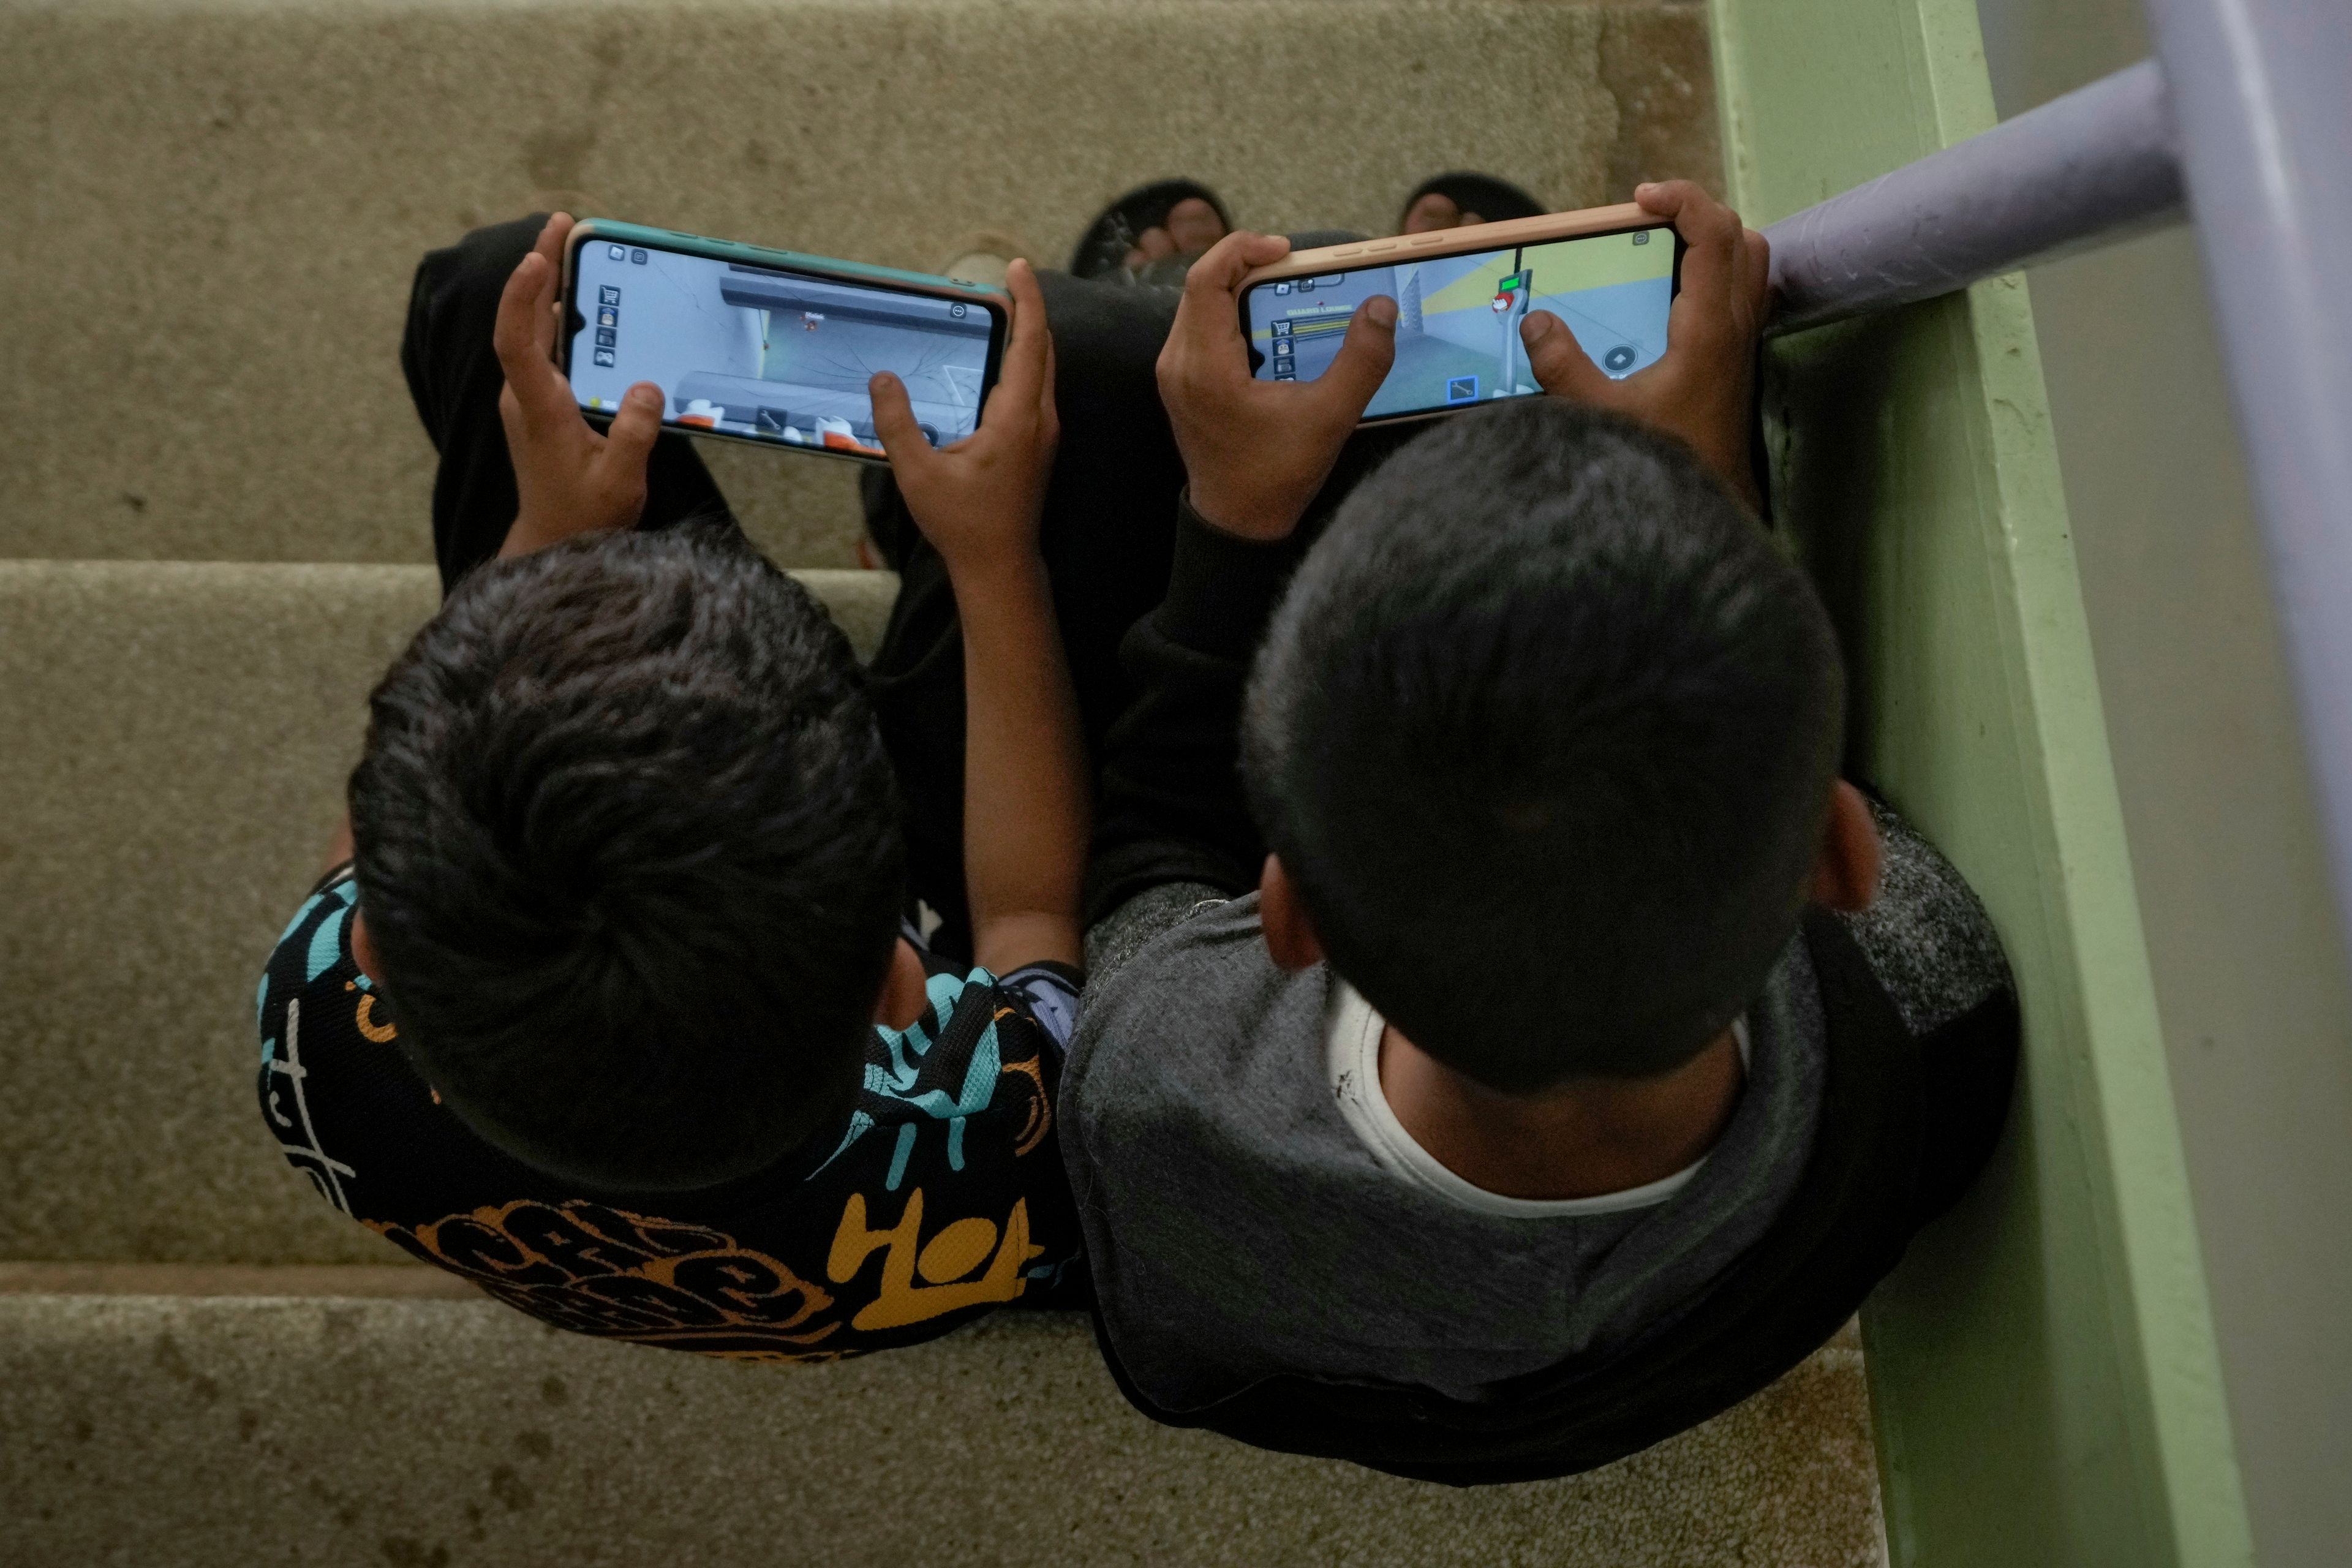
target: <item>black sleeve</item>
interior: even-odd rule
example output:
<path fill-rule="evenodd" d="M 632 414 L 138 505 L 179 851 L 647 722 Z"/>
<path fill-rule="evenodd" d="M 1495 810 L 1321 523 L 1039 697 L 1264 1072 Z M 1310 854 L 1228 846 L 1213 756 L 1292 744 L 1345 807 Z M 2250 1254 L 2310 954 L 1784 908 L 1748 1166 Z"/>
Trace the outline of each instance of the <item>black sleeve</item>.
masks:
<path fill-rule="evenodd" d="M 1090 925 L 1138 893 L 1171 881 L 1202 884 L 1235 894 L 1256 886 L 1265 847 L 1245 802 L 1238 769 L 1238 715 L 1249 663 L 1302 547 L 1296 537 L 1272 544 L 1248 541 L 1217 531 L 1194 513 L 1187 496 L 1181 500 L 1169 591 L 1160 607 L 1130 628 L 1120 647 L 1121 665 L 1133 696 L 1108 737 L 1085 906 Z"/>
<path fill-rule="evenodd" d="M 1839 917 L 1918 1047 L 1922 1109 L 1917 1138 L 1917 1224 L 1950 1208 L 1991 1158 L 2011 1100 L 2021 1047 L 2021 1012 L 2011 969 L 1990 916 L 1953 864 L 1884 801 L 1872 797 L 1872 811 L 1882 846 L 1879 895 L 1866 910 Z"/>

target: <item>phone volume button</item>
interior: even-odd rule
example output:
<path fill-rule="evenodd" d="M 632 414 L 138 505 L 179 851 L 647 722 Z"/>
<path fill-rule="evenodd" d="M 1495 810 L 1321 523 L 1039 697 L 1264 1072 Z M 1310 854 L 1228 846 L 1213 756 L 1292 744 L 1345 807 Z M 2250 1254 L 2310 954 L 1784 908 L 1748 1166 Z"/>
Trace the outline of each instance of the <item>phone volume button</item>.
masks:
<path fill-rule="evenodd" d="M 1378 253 L 1391 250 L 1397 247 L 1397 241 L 1390 241 L 1368 245 L 1364 248 L 1367 253 Z"/>
<path fill-rule="evenodd" d="M 1337 248 L 1330 253 L 1335 257 L 1346 257 L 1362 254 L 1365 247 L 1360 246 Z"/>

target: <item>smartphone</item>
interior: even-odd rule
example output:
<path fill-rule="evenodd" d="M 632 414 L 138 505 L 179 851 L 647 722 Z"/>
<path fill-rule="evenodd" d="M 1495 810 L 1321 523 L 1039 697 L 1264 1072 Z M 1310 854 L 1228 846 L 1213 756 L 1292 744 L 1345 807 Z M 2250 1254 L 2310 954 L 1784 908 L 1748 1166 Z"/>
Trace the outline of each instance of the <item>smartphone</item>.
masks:
<path fill-rule="evenodd" d="M 610 418 L 631 384 L 651 380 L 665 393 L 665 427 L 868 461 L 884 460 L 866 384 L 876 372 L 893 371 L 906 385 L 916 417 L 933 446 L 945 446 L 972 433 L 999 371 L 1009 323 L 1009 301 L 1001 291 L 958 280 L 770 249 L 605 220 L 577 224 L 569 238 L 562 271 L 566 321 L 557 353 L 581 410 L 593 422 Z"/>
<path fill-rule="evenodd" d="M 1518 333 L 1530 310 L 1549 310 L 1568 325 L 1594 363 L 1613 379 L 1632 375 L 1664 355 L 1670 304 L 1678 287 L 1683 245 L 1674 229 L 1634 204 L 1313 248 L 1253 272 L 1244 281 L 1241 310 L 1254 377 L 1272 381 L 1313 381 L 1330 364 L 1356 308 L 1368 298 L 1385 294 L 1398 303 L 1395 363 L 1364 412 L 1365 424 L 1423 418 L 1499 399 L 1539 395 Z"/>

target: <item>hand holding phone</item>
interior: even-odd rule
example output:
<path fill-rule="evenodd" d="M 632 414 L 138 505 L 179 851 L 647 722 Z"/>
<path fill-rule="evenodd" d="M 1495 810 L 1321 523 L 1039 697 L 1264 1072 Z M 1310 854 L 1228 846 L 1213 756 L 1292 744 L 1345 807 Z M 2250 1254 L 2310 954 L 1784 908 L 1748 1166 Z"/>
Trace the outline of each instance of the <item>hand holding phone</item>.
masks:
<path fill-rule="evenodd" d="M 499 552 L 502 556 L 524 553 L 583 532 L 635 527 L 642 513 L 646 495 L 646 463 L 661 425 L 661 391 L 648 382 L 629 387 L 606 432 L 601 434 L 587 425 L 552 357 L 559 324 L 558 261 L 574 220 L 557 212 L 505 285 L 493 328 L 493 345 L 507 380 L 499 405 L 516 477 L 520 510 Z"/>
<path fill-rule="evenodd" d="M 1673 227 L 1639 205 L 1625 205 L 1349 242 L 1302 251 L 1253 271 L 1242 283 L 1240 312 L 1253 373 L 1259 381 L 1310 383 L 1326 374 L 1354 310 L 1368 298 L 1384 295 L 1396 304 L 1393 368 L 1362 411 L 1364 423 L 1421 420 L 1497 400 L 1544 395 L 1524 351 L 1521 330 L 1532 312 L 1558 312 L 1610 379 L 1633 375 L 1665 353 L 1669 310 L 1677 285 L 1684 244 Z"/>
<path fill-rule="evenodd" d="M 1748 449 L 1758 342 L 1766 318 L 1769 292 L 1769 245 L 1762 235 L 1744 228 L 1737 214 L 1691 182 L 1642 185 L 1635 195 L 1642 209 L 1672 222 L 1685 247 L 1680 285 L 1665 325 L 1666 352 L 1652 364 L 1621 379 L 1596 364 L 1564 321 L 1548 310 L 1528 313 L 1519 329 L 1531 372 L 1547 393 L 1626 415 L 1681 438 L 1732 489 L 1753 505 L 1758 502 Z"/>
<path fill-rule="evenodd" d="M 915 521 L 955 576 L 973 568 L 1035 555 L 1043 501 L 1059 436 L 1053 345 L 1041 292 L 1028 262 L 1015 259 L 1007 270 L 1013 316 L 1001 375 L 975 432 L 943 448 L 935 448 L 920 426 L 903 380 L 892 372 L 877 373 L 869 384 L 874 422 L 903 499 Z"/>
<path fill-rule="evenodd" d="M 1286 538 L 1328 476 L 1344 443 L 1388 373 L 1394 353 L 1395 300 L 1383 295 L 1364 299 L 1346 319 L 1343 339 L 1322 374 L 1311 381 L 1253 379 L 1241 323 L 1240 291 L 1245 274 L 1278 261 L 1289 252 L 1287 239 L 1242 231 L 1225 237 L 1192 266 L 1173 326 L 1157 364 L 1157 380 L 1186 469 L 1193 509 L 1211 524 L 1242 537 L 1268 541 Z"/>

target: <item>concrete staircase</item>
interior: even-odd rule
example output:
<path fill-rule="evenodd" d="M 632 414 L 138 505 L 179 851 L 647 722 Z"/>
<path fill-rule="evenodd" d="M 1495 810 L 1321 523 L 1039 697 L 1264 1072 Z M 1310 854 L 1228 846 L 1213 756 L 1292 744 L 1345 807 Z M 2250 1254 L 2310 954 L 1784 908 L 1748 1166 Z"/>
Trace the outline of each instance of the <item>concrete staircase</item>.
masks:
<path fill-rule="evenodd" d="M 1704 16 L 1687 4 L 1352 0 L 904 0 L 841 6 L 761 0 L 562 7 L 503 0 L 0 0 L 0 402 L 12 438 L 0 451 L 0 1564 L 733 1563 L 1058 1562 L 1858 1565 L 1878 1559 L 1874 1468 L 1859 1348 L 1848 1339 L 1708 1426 L 1588 1478 L 1460 1494 L 1150 1426 L 1117 1399 L 1080 1321 L 1008 1313 L 920 1351 L 787 1373 L 557 1335 L 401 1257 L 323 1205 L 278 1157 L 252 1107 L 251 984 L 327 839 L 373 679 L 436 602 L 424 522 L 432 467 L 393 360 L 415 257 L 476 224 L 548 204 L 897 264 L 930 265 L 964 229 L 1009 226 L 1058 258 L 1102 199 L 1140 178 L 1181 171 L 1216 185 L 1245 223 L 1385 228 L 1404 189 L 1442 166 L 1491 168 L 1566 206 L 1619 198 L 1637 177 L 1717 174 Z M 854 474 L 846 466 L 728 448 L 712 464 L 765 548 L 803 574 L 865 648 L 878 636 L 893 581 L 854 571 Z"/>

